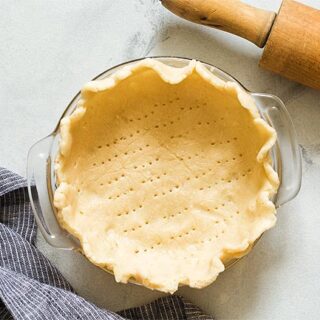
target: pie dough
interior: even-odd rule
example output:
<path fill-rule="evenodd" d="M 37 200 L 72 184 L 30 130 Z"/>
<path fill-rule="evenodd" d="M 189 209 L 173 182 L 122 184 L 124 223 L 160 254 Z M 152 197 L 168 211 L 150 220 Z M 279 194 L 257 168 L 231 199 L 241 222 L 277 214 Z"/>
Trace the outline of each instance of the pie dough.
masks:
<path fill-rule="evenodd" d="M 126 283 L 130 278 L 149 288 L 172 293 L 181 285 L 201 288 L 211 284 L 224 269 L 224 263 L 247 253 L 256 239 L 265 231 L 275 224 L 275 206 L 270 199 L 277 191 L 279 179 L 272 167 L 269 152 L 276 140 L 276 132 L 260 116 L 252 98 L 237 84 L 223 81 L 216 77 L 200 62 L 192 61 L 184 68 L 173 68 L 154 59 L 145 59 L 122 68 L 106 79 L 93 81 L 85 85 L 81 93 L 81 98 L 75 111 L 61 120 L 60 130 L 61 136 L 59 154 L 56 160 L 56 175 L 58 186 L 54 196 L 54 204 L 57 210 L 57 218 L 62 227 L 80 240 L 83 253 L 95 265 L 113 272 L 117 281 Z"/>

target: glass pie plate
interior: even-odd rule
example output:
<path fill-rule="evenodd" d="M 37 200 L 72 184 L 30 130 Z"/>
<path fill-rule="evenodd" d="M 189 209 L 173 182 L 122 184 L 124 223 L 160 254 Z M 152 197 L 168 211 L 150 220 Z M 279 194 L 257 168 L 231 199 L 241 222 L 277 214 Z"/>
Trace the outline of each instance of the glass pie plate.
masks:
<path fill-rule="evenodd" d="M 32 207 L 39 229 L 46 240 L 51 246 L 62 249 L 82 251 L 79 241 L 66 231 L 61 228 L 56 218 L 55 208 L 53 204 L 53 199 L 54 193 L 57 187 L 55 178 L 54 163 L 59 147 L 60 131 L 59 133 L 59 122 L 53 132 L 33 145 L 28 153 L 27 170 L 28 190 Z M 236 83 L 244 89 L 254 100 L 262 117 L 277 131 L 277 141 L 271 152 L 271 156 L 274 169 L 278 173 L 280 180 L 280 186 L 277 193 L 272 200 L 277 208 L 291 200 L 298 194 L 301 183 L 301 157 L 296 135 L 290 116 L 282 101 L 278 97 L 269 94 L 253 93 L 249 91 L 238 81 L 228 74 L 216 67 L 210 64 L 204 63 L 205 66 L 216 76 L 225 81 L 230 81 Z M 168 65 L 176 67 L 185 67 L 191 59 L 178 57 L 163 56 L 161 57 L 151 57 Z M 125 66 L 136 62 L 142 59 L 138 59 L 123 63 L 112 68 L 98 75 L 95 79 L 104 79 Z M 60 118 L 70 115 L 75 109 L 80 97 L 80 91 L 71 101 Z M 225 263 L 225 268 L 229 267 L 240 259 L 234 259 Z"/>

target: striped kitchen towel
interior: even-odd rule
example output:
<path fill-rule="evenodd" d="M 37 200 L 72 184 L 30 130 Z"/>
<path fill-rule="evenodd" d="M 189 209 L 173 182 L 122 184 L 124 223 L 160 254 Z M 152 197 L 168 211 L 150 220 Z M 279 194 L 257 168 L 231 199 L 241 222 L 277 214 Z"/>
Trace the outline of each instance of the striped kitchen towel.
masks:
<path fill-rule="evenodd" d="M 0 168 L 0 299 L 0 319 L 27 319 L 34 320 L 87 319 L 134 319 L 138 320 L 149 319 L 159 320 L 163 319 L 208 320 L 213 318 L 203 314 L 201 310 L 179 296 L 170 296 L 159 299 L 147 305 L 122 311 L 115 313 L 98 307 L 77 295 L 62 275 L 35 246 L 36 226 L 28 196 L 25 179 L 5 169 Z"/>

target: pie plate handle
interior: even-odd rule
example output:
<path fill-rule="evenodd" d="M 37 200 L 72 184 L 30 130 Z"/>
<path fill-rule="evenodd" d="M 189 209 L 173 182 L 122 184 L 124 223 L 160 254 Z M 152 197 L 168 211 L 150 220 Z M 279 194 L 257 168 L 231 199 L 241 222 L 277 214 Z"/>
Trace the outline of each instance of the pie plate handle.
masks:
<path fill-rule="evenodd" d="M 297 140 L 297 136 L 290 116 L 283 102 L 277 97 L 273 95 L 256 93 L 251 93 L 259 109 L 262 116 L 277 132 L 277 141 L 272 151 L 272 156 L 274 163 L 274 168 L 278 173 L 280 180 L 280 185 L 276 196 L 274 200 L 276 207 L 279 207 L 291 200 L 297 195 L 301 187 L 302 173 L 302 162 L 300 149 Z"/>
<path fill-rule="evenodd" d="M 79 248 L 79 244 L 77 240 L 61 228 L 56 218 L 55 211 L 53 204 L 54 185 L 53 158 L 51 154 L 53 145 L 55 140 L 55 135 L 52 134 L 34 144 L 29 150 L 27 162 L 27 176 L 28 190 L 31 206 L 40 231 L 47 242 L 54 247 L 70 250 Z"/>

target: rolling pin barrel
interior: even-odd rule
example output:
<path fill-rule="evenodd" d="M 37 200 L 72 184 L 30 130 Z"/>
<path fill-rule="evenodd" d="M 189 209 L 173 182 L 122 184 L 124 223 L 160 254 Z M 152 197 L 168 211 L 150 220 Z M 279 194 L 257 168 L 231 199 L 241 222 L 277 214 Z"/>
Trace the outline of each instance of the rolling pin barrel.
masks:
<path fill-rule="evenodd" d="M 260 63 L 261 67 L 279 74 L 289 79 L 316 89 L 320 89 L 320 10 L 315 9 L 292 0 L 284 0 L 265 47 Z"/>

